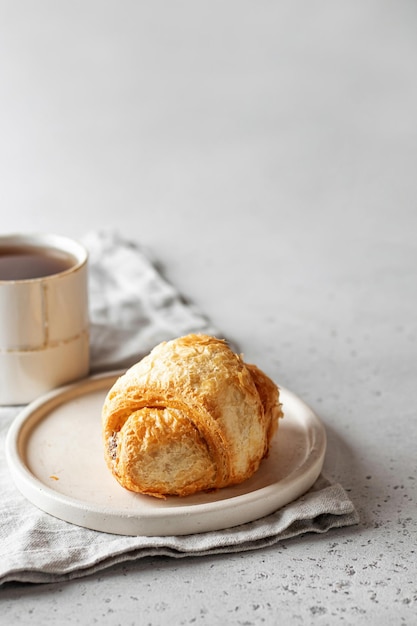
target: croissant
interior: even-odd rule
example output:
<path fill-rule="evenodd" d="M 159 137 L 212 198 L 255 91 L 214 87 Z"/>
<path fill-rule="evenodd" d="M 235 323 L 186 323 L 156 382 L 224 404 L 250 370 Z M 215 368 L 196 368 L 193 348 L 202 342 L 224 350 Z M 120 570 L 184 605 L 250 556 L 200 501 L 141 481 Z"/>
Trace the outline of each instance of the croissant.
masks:
<path fill-rule="evenodd" d="M 171 495 L 185 496 L 201 491 L 213 490 L 242 482 L 253 475 L 268 452 L 270 441 L 277 428 L 278 418 L 282 416 L 278 386 L 257 367 L 246 363 L 230 349 L 225 341 L 201 334 L 191 334 L 157 345 L 152 351 L 117 380 L 106 396 L 102 412 L 102 425 L 105 460 L 110 470 L 121 485 L 129 490 L 162 498 Z"/>

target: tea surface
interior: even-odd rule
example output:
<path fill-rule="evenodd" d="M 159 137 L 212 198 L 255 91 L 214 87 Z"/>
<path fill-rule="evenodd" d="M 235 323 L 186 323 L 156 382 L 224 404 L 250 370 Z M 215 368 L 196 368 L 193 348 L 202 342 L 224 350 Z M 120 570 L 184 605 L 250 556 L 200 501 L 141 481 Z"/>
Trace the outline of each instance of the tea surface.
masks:
<path fill-rule="evenodd" d="M 71 255 L 62 251 L 52 248 L 40 248 L 28 246 L 4 246 L 0 248 L 0 280 L 7 281 L 35 279 L 60 273 L 69 269 L 76 264 L 76 259 Z"/>

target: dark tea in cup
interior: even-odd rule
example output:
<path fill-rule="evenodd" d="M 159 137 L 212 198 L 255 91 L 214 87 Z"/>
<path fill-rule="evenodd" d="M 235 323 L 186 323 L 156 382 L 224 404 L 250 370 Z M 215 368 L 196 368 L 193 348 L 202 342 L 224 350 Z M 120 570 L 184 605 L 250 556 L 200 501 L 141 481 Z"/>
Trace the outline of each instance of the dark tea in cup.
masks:
<path fill-rule="evenodd" d="M 0 281 L 13 281 L 34 279 L 61 273 L 68 270 L 78 263 L 76 258 L 65 251 L 50 247 L 45 247 L 30 245 L 4 245 L 0 247 Z"/>

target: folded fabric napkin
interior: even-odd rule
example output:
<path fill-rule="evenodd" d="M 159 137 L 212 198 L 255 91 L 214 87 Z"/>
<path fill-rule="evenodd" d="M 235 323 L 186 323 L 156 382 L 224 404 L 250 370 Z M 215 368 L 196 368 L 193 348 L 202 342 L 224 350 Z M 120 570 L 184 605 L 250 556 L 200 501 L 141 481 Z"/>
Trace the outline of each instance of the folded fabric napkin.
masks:
<path fill-rule="evenodd" d="M 2 495 L 0 514 L 0 584 L 12 581 L 37 583 L 62 581 L 85 576 L 117 563 L 154 555 L 181 557 L 251 550 L 275 544 L 279 541 L 305 533 L 323 533 L 330 529 L 359 523 L 356 510 L 341 486 L 330 482 L 321 476 L 307 494 L 263 519 L 224 530 L 183 536 L 152 537 L 116 535 L 94 531 L 67 523 L 42 512 L 24 498 L 15 487 L 10 477 L 4 453 L 0 457 L 0 488 Z M 178 292 L 163 278 L 149 258 L 137 244 L 125 240 L 114 233 L 91 233 L 83 240 L 90 253 L 90 306 L 92 326 L 91 342 L 92 372 L 125 368 L 134 363 L 161 341 L 192 332 L 203 332 L 219 336 L 217 329 L 192 305 L 185 302 Z M 7 430 L 20 408 L 3 407 L 0 411 L 0 444 L 3 451 Z"/>

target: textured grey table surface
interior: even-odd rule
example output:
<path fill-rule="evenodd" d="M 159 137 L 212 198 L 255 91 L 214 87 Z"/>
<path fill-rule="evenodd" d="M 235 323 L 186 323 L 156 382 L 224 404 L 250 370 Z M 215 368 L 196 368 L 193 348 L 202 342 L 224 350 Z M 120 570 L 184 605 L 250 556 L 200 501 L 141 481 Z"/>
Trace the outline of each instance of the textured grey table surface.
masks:
<path fill-rule="evenodd" d="M 77 236 L 98 228 L 114 228 L 144 244 L 161 263 L 168 278 L 240 346 L 246 357 L 311 404 L 325 422 L 329 441 L 325 468 L 328 476 L 343 483 L 361 515 L 360 525 L 319 536 L 305 536 L 265 550 L 211 558 L 148 559 L 63 585 L 7 585 L 0 589 L 1 623 L 41 624 L 277 624 L 417 624 L 417 453 L 417 312 L 417 6 L 415 2 L 215 2 L 22 2 L 0 3 L 0 203 L 2 232 L 44 230 Z"/>

